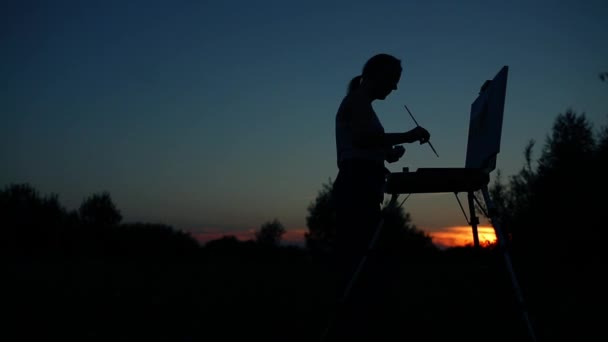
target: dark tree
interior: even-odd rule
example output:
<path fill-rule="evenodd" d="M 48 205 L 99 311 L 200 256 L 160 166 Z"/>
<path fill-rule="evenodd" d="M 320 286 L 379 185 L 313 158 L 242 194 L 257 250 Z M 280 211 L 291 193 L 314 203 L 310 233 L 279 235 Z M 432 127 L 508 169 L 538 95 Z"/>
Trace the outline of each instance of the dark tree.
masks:
<path fill-rule="evenodd" d="M 70 222 L 70 215 L 59 203 L 57 195 L 53 194 L 46 196 L 42 196 L 29 184 L 11 184 L 0 192 L 0 216 L 2 220 L 2 237 L 0 244 L 0 249 L 14 253 L 33 255 L 34 254 L 45 254 L 58 248 L 61 243 L 61 235 Z"/>
<path fill-rule="evenodd" d="M 388 201 L 384 206 L 384 224 L 382 230 L 382 239 L 378 241 L 378 246 L 393 253 L 404 254 L 416 253 L 425 250 L 435 250 L 431 237 L 411 224 L 411 218 L 409 214 L 404 211 L 402 207 L 387 207 Z M 307 247 L 312 250 L 326 252 L 331 250 L 335 238 L 336 228 L 336 219 L 335 208 L 331 200 L 331 193 L 333 184 L 331 180 L 327 183 L 323 184 L 314 202 L 311 203 L 308 208 L 307 225 L 309 230 L 305 235 Z"/>
<path fill-rule="evenodd" d="M 530 207 L 532 199 L 532 187 L 537 176 L 537 173 L 533 165 L 532 156 L 535 140 L 530 140 L 526 146 L 524 152 L 525 161 L 524 165 L 517 174 L 510 177 L 508 184 L 503 184 L 503 179 L 500 170 L 497 170 L 497 175 L 490 189 L 491 196 L 496 207 L 496 211 L 498 219 L 507 236 L 511 235 L 510 227 L 517 226 L 516 219 L 525 219 L 526 213 Z"/>
<path fill-rule="evenodd" d="M 160 258 L 167 259 L 192 256 L 195 255 L 200 247 L 197 241 L 190 235 L 178 230 L 171 226 L 162 224 L 143 223 L 142 222 L 123 224 L 113 228 L 113 239 L 111 240 L 115 249 L 115 255 L 133 258 Z"/>
<path fill-rule="evenodd" d="M 308 205 L 308 213 L 306 220 L 308 231 L 305 235 L 306 247 L 312 251 L 323 252 L 327 252 L 331 249 L 334 242 L 336 231 L 336 218 L 335 209 L 331 201 L 331 192 L 333 187 L 333 183 L 330 179 L 327 183 L 323 184 L 317 195 L 316 200 Z"/>
<path fill-rule="evenodd" d="M 540 159 L 538 169 L 542 176 L 549 176 L 552 172 L 569 171 L 579 169 L 588 165 L 596 146 L 591 123 L 586 118 L 585 113 L 577 114 L 573 110 L 568 110 L 567 112 L 558 116 L 553 124 L 552 134 L 548 136 Z"/>
<path fill-rule="evenodd" d="M 422 253 L 438 251 L 437 247 L 433 244 L 431 236 L 418 228 L 411 223 L 411 217 L 409 213 L 406 213 L 402 206 L 388 206 L 388 200 L 384 207 L 384 223 L 378 243 L 378 248 L 387 251 L 390 255 L 401 256 L 419 255 Z"/>
<path fill-rule="evenodd" d="M 103 193 L 95 194 L 84 200 L 79 209 L 80 218 L 84 223 L 99 226 L 115 226 L 119 224 L 122 219 L 122 215 L 113 202 L 109 193 L 107 192 L 101 192 Z"/>
<path fill-rule="evenodd" d="M 596 143 L 592 127 L 584 115 L 569 110 L 565 113 L 558 115 L 554 123 L 551 134 L 547 138 L 540 157 L 533 166 L 532 156 L 533 140 L 528 144 L 525 151 L 525 165 L 518 173 L 510 178 L 507 184 L 503 184 L 498 176 L 491 190 L 498 208 L 499 217 L 517 248 L 531 255 L 542 257 L 539 246 L 545 246 L 544 254 L 551 253 L 553 257 L 574 257 L 573 251 L 580 250 L 587 240 L 587 235 L 581 230 L 596 229 L 589 226 L 592 215 L 586 214 L 594 203 L 585 200 L 602 184 L 602 176 L 598 175 L 600 147 Z"/>
<path fill-rule="evenodd" d="M 281 241 L 283 235 L 286 231 L 283 225 L 276 219 L 272 220 L 274 221 L 264 223 L 259 230 L 255 232 L 255 238 L 256 242 L 262 245 L 271 246 L 278 246 Z"/>
<path fill-rule="evenodd" d="M 593 336 L 598 330 L 588 329 L 586 322 L 594 320 L 586 305 L 604 292 L 598 285 L 606 231 L 605 227 L 608 217 L 603 197 L 608 189 L 607 174 L 607 133 L 604 127 L 596 137 L 591 123 L 582 115 L 569 110 L 558 115 L 535 167 L 531 159 L 532 142 L 526 149 L 526 165 L 504 185 L 498 178 L 492 188 L 492 193 L 498 206 L 500 219 L 509 233 L 515 264 L 531 307 L 532 314 L 538 317 L 541 339 L 550 340 L 561 338 L 568 340 L 584 340 Z"/>

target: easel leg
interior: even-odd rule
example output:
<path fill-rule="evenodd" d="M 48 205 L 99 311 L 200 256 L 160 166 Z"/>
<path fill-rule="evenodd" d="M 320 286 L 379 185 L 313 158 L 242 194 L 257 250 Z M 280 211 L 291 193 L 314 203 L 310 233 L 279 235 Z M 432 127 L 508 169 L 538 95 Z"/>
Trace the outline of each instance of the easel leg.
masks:
<path fill-rule="evenodd" d="M 487 185 L 482 188 L 483 197 L 487 207 L 488 212 L 487 213 L 494 228 L 498 244 L 503 253 L 503 255 L 506 267 L 510 275 L 513 287 L 520 307 L 522 312 L 522 315 L 528 329 L 529 334 L 533 342 L 537 341 L 535 333 L 531 323 L 525 303 L 517 278 L 513 268 L 511 258 L 506 243 L 505 237 L 498 221 L 494 219 L 496 213 L 496 209 L 489 195 Z"/>
<path fill-rule="evenodd" d="M 472 229 L 474 242 L 474 246 L 475 248 L 479 248 L 480 246 L 478 233 L 478 229 L 479 219 L 476 214 L 475 210 L 474 201 L 474 196 L 473 192 L 468 192 L 468 202 L 470 213 L 470 222 Z"/>

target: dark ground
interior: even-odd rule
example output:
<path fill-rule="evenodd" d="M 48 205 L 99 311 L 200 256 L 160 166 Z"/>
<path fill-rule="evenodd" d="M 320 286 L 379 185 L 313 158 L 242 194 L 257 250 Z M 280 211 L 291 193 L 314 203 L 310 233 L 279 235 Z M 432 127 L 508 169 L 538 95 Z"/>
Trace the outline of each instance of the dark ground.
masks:
<path fill-rule="evenodd" d="M 77 260 L 13 260 L 5 264 L 3 302 L 5 317 L 4 341 L 63 341 L 67 340 L 90 341 L 318 341 L 328 322 L 331 299 L 330 275 L 324 265 L 300 249 L 284 249 L 262 255 L 205 255 L 186 261 L 85 259 Z M 464 249 L 425 260 L 411 260 L 398 263 L 398 278 L 393 287 L 394 308 L 377 314 L 386 318 L 386 326 L 378 328 L 378 341 L 383 332 L 390 331 L 391 341 L 435 341 L 456 340 L 479 341 L 529 341 L 510 283 L 510 279 L 498 257 L 491 253 L 476 255 Z"/>

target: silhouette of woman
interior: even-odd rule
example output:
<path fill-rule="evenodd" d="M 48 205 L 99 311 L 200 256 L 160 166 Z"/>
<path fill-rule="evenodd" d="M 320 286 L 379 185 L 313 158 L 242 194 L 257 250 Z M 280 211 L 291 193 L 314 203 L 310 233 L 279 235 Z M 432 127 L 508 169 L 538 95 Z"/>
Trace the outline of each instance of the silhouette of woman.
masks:
<path fill-rule="evenodd" d="M 402 73 L 401 61 L 390 54 L 377 54 L 369 59 L 365 64 L 361 75 L 354 77 L 349 84 L 347 94 L 343 99 L 337 112 L 335 122 L 338 174 L 333 185 L 332 196 L 336 210 L 337 227 L 335 245 L 335 260 L 337 268 L 337 289 L 338 303 L 342 308 L 338 318 L 345 324 L 339 333 L 342 338 L 363 337 L 360 330 L 354 330 L 370 322 L 357 322 L 365 312 L 354 310 L 352 305 L 339 302 L 343 293 L 367 250 L 381 217 L 381 207 L 384 197 L 384 187 L 388 171 L 385 166 L 385 162 L 393 163 L 399 160 L 405 153 L 405 148 L 401 144 L 420 141 L 421 145 L 429 140 L 431 134 L 425 129 L 418 126 L 412 130 L 396 133 L 386 133 L 371 103 L 376 100 L 384 100 L 396 88 Z M 345 336 L 345 329 L 351 332 L 356 336 Z M 361 297 L 352 299 L 357 302 Z"/>

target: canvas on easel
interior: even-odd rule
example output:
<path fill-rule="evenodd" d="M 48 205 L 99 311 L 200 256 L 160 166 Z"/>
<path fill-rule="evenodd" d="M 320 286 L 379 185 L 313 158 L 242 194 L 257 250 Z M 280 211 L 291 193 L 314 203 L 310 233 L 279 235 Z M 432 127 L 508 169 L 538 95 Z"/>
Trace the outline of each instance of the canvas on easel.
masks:
<path fill-rule="evenodd" d="M 496 159 L 497 155 L 500 151 L 500 147 L 506 90 L 508 73 L 508 66 L 503 66 L 493 79 L 485 82 L 482 86 L 479 94 L 471 106 L 465 168 L 480 168 L 490 172 L 496 168 Z"/>

